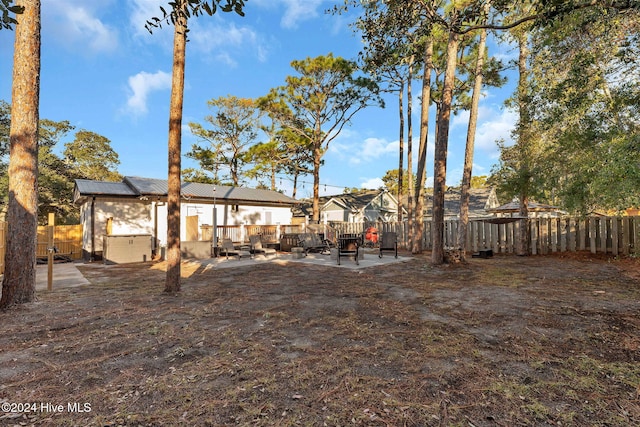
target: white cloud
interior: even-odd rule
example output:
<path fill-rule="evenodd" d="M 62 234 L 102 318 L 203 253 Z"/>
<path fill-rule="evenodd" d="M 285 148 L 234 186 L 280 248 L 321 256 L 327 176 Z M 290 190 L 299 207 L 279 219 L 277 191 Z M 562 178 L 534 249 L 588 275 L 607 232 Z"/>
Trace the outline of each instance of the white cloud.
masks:
<path fill-rule="evenodd" d="M 384 139 L 372 137 L 362 140 L 358 133 L 344 127 L 339 136 L 333 141 L 329 147 L 329 152 L 342 161 L 346 161 L 352 165 L 364 164 L 386 156 L 398 153 L 399 146 L 397 141 L 390 142 Z"/>
<path fill-rule="evenodd" d="M 189 21 L 189 52 L 193 51 L 199 58 L 224 64 L 232 68 L 236 67 L 238 62 L 237 55 L 253 52 L 260 62 L 265 62 L 269 51 L 268 36 L 259 35 L 249 26 L 239 26 L 225 18 L 224 14 L 217 13 L 213 16 L 205 16 L 200 19 L 193 19 Z M 146 43 L 158 44 L 171 53 L 173 46 L 173 28 L 164 22 L 162 29 L 155 28 L 152 35 L 146 30 L 145 25 L 152 17 L 161 17 L 160 5 L 168 11 L 169 7 L 166 0 L 133 0 L 130 4 L 131 9 L 129 22 L 134 35 Z"/>
<path fill-rule="evenodd" d="M 511 133 L 514 128 L 517 121 L 517 114 L 510 110 L 504 110 L 502 111 L 493 111 L 491 116 L 480 122 L 476 132 L 476 147 L 482 150 L 489 151 L 497 151 L 496 141 L 503 140 L 507 142 L 512 141 L 511 137 Z"/>
<path fill-rule="evenodd" d="M 286 8 L 285 14 L 282 16 L 281 25 L 285 28 L 297 28 L 301 22 L 310 19 L 315 18 L 318 14 L 316 9 L 322 4 L 322 0 L 307 0 L 303 1 L 297 0 L 281 0 L 281 2 L 285 4 Z"/>
<path fill-rule="evenodd" d="M 161 71 L 151 74 L 144 71 L 128 78 L 128 83 L 132 93 L 127 102 L 126 110 L 137 115 L 145 114 L 147 111 L 147 99 L 150 92 L 159 90 L 170 89 L 171 85 L 171 74 Z"/>
<path fill-rule="evenodd" d="M 312 19 L 318 16 L 318 8 L 322 6 L 325 0 L 251 0 L 251 5 L 255 5 L 259 7 L 273 9 L 285 9 L 280 22 L 282 28 L 293 29 L 297 28 L 301 22 Z"/>
<path fill-rule="evenodd" d="M 476 129 L 475 148 L 487 152 L 497 152 L 497 146 L 496 141 L 503 140 L 507 142 L 511 141 L 511 133 L 517 121 L 517 114 L 513 111 L 504 109 L 500 110 L 480 106 L 478 117 L 478 125 Z M 459 127 L 463 127 L 465 134 L 468 125 L 469 115 L 469 111 L 464 111 L 454 117 L 452 121 L 452 128 Z"/>
<path fill-rule="evenodd" d="M 132 9 L 129 13 L 129 20 L 134 36 L 149 37 L 150 35 L 145 26 L 146 22 L 153 17 L 161 17 L 161 12 L 160 7 L 162 4 L 166 11 L 168 7 L 166 0 L 132 0 L 131 2 L 127 2 Z M 162 31 L 166 33 L 164 38 L 171 41 L 173 36 L 173 31 Z M 158 38 L 158 35 L 154 33 L 154 37 Z"/>
<path fill-rule="evenodd" d="M 390 154 L 398 153 L 399 147 L 398 141 L 389 142 L 384 139 L 376 138 L 367 138 L 364 142 L 360 153 L 363 161 L 368 162 L 375 159 L 386 156 Z"/>
<path fill-rule="evenodd" d="M 52 32 L 53 36 L 70 49 L 79 50 L 83 52 L 96 53 L 112 52 L 118 49 L 119 43 L 117 30 L 103 21 L 98 16 L 101 10 L 106 8 L 109 2 L 102 1 L 88 2 L 77 0 L 58 0 L 53 7 L 49 6 L 50 2 L 44 2 L 43 9 L 44 30 Z"/>
<path fill-rule="evenodd" d="M 377 189 L 385 186 L 384 181 L 380 178 L 372 178 L 366 180 L 360 184 L 360 187 L 366 189 Z"/>
<path fill-rule="evenodd" d="M 253 30 L 246 26 L 237 26 L 233 23 L 226 22 L 218 20 L 212 20 L 212 22 L 206 22 L 207 20 L 194 21 L 193 30 L 189 33 L 192 46 L 195 51 L 201 54 L 211 55 L 222 62 L 234 66 L 238 63 L 234 57 L 240 53 L 246 51 L 248 47 L 253 50 L 260 61 L 265 61 L 269 49 L 260 36 Z"/>

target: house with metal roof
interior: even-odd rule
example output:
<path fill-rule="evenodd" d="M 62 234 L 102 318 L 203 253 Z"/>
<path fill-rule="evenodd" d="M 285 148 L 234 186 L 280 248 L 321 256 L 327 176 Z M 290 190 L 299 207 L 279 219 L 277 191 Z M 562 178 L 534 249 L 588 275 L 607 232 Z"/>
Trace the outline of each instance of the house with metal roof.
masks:
<path fill-rule="evenodd" d="M 149 236 L 152 253 L 166 245 L 167 227 L 167 203 L 168 185 L 167 180 L 127 176 L 120 182 L 109 182 L 80 179 L 75 181 L 74 194 L 74 203 L 80 207 L 80 219 L 83 226 L 83 257 L 87 260 L 99 259 L 102 255 L 105 243 L 105 236 Z M 187 182 L 181 184 L 181 241 L 197 241 L 203 238 L 202 228 L 207 227 L 225 225 L 264 225 L 291 224 L 292 208 L 297 203 L 295 199 L 275 191 Z"/>

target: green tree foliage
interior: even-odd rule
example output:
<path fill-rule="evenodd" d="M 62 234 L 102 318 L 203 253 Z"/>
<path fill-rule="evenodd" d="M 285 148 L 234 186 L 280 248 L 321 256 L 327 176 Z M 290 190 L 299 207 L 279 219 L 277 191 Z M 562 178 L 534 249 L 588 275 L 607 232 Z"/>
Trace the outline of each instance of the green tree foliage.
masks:
<path fill-rule="evenodd" d="M 529 89 L 525 99 L 529 113 L 529 131 L 524 134 L 530 142 L 525 146 L 519 142 L 513 147 L 501 147 L 500 165 L 494 169 L 491 181 L 497 184 L 500 196 L 507 200 L 515 196 L 519 197 L 525 184 L 530 197 L 538 201 L 558 205 L 573 213 L 586 213 L 596 210 L 617 210 L 639 205 L 640 167 L 638 113 L 640 94 L 637 88 L 638 73 L 638 11 L 628 11 L 623 14 L 592 6 L 565 14 L 564 19 L 533 30 L 531 49 Z M 529 160 L 525 166 L 521 160 L 525 154 Z"/>
<path fill-rule="evenodd" d="M 480 175 L 482 176 L 472 176 L 470 182 L 470 188 L 475 189 L 486 188 L 488 185 L 487 181 L 489 176 L 485 175 Z"/>
<path fill-rule="evenodd" d="M 281 146 L 277 142 L 273 141 L 264 142 L 253 145 L 247 150 L 246 157 L 255 165 L 248 172 L 248 176 L 252 178 L 258 179 L 261 185 L 265 185 L 260 178 L 265 177 L 269 179 L 271 185 L 266 187 L 275 190 L 276 188 L 276 175 L 281 169 L 283 164 L 286 159 L 287 155 L 286 151 L 281 150 Z"/>
<path fill-rule="evenodd" d="M 43 119 L 39 121 L 38 134 L 39 143 L 38 152 L 38 223 L 42 225 L 47 223 L 49 213 L 55 213 L 57 224 L 77 224 L 79 211 L 73 204 L 74 179 L 86 179 L 119 181 L 121 177 L 117 172 L 118 156 L 111 147 L 108 139 L 90 131 L 82 130 L 75 134 L 75 140 L 64 144 L 65 148 L 62 156 L 56 154 L 56 149 L 65 136 L 75 129 L 68 121 L 54 121 Z M 9 137 L 9 130 L 3 123 L 11 123 L 10 104 L 0 100 L 0 152 L 9 152 L 6 147 Z M 4 219 L 8 198 L 8 175 L 4 172 L 0 177 L 0 199 L 2 203 L 0 218 Z M 0 170 L 6 171 L 8 167 L 7 154 L 0 156 Z"/>
<path fill-rule="evenodd" d="M 2 159 L 9 154 L 9 141 L 11 118 L 11 106 L 5 101 L 0 99 L 0 159 Z"/>
<path fill-rule="evenodd" d="M 241 182 L 244 174 L 243 169 L 248 159 L 246 153 L 250 146 L 256 143 L 260 122 L 260 118 L 254 100 L 229 95 L 224 97 L 208 100 L 208 108 L 214 109 L 214 114 L 205 117 L 205 121 L 210 124 L 212 128 L 206 128 L 201 124 L 193 122 L 189 123 L 190 131 L 206 145 L 194 144 L 191 149 L 186 155 L 199 163 L 201 169 L 211 174 L 215 183 L 225 179 L 218 176 L 221 167 L 229 171 L 228 179 L 235 187 Z"/>
<path fill-rule="evenodd" d="M 123 178 L 117 171 L 117 165 L 120 163 L 118 154 L 112 149 L 109 139 L 93 132 L 84 129 L 76 132 L 74 141 L 66 143 L 63 154 L 64 160 L 75 177 L 94 180 L 107 181 L 119 181 Z"/>
<path fill-rule="evenodd" d="M 388 170 L 382 178 L 386 189 L 392 194 L 399 194 L 398 190 L 399 176 L 399 169 L 394 169 L 392 170 Z M 408 174 L 404 173 L 402 175 L 402 185 L 403 189 L 402 194 L 406 194 L 406 190 L 408 189 Z"/>
<path fill-rule="evenodd" d="M 183 168 L 182 171 L 182 180 L 186 182 L 193 182 L 211 184 L 219 185 L 224 184 L 200 169 L 194 168 Z"/>
<path fill-rule="evenodd" d="M 319 171 L 322 158 L 330 143 L 350 121 L 357 112 L 371 105 L 383 105 L 377 84 L 373 80 L 357 75 L 358 68 L 354 62 L 330 55 L 293 61 L 291 65 L 299 75 L 286 77 L 286 85 L 271 90 L 269 94 L 258 101 L 260 108 L 265 111 L 282 127 L 288 129 L 309 144 L 313 159 L 313 221 L 319 221 Z"/>
<path fill-rule="evenodd" d="M 638 149 L 640 137 L 640 90 L 637 84 L 640 77 L 640 61 L 637 56 L 640 46 L 637 34 L 640 29 L 640 14 L 633 12 L 622 14 L 607 14 L 598 7 L 574 12 L 562 21 L 538 31 L 532 47 L 534 82 L 538 115 L 545 137 L 545 167 L 541 177 L 547 201 L 561 204 L 566 210 L 582 213 L 598 210 L 618 210 L 640 205 L 640 153 Z"/>
<path fill-rule="evenodd" d="M 13 0 L 0 0 L 0 11 L 1 15 L 0 22 L 0 30 L 5 29 L 11 30 L 16 23 L 17 25 L 17 21 L 14 16 L 20 14 L 22 14 L 24 10 L 24 6 L 14 4 Z"/>

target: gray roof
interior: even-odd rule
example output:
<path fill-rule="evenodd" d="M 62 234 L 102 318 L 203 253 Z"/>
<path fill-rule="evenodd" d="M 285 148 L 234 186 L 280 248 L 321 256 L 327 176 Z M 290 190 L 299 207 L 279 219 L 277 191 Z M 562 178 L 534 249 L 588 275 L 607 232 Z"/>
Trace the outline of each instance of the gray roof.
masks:
<path fill-rule="evenodd" d="M 492 188 L 469 189 L 469 217 L 478 217 L 487 216 L 490 208 L 497 206 L 498 202 L 495 192 Z M 459 189 L 448 189 L 445 193 L 445 200 L 444 204 L 445 216 L 451 217 L 460 215 L 460 196 L 461 194 Z M 432 217 L 433 201 L 433 194 L 425 194 L 425 216 Z"/>
<path fill-rule="evenodd" d="M 193 199 L 211 201 L 215 199 L 223 203 L 230 203 L 237 204 L 248 203 L 278 205 L 293 205 L 298 202 L 294 199 L 276 191 L 217 185 L 187 182 L 181 183 L 182 191 L 182 197 L 187 200 Z M 139 197 L 143 196 L 160 197 L 166 197 L 168 193 L 168 185 L 167 180 L 128 176 L 120 183 L 85 180 L 76 180 L 76 203 L 82 198 L 96 196 Z"/>
<path fill-rule="evenodd" d="M 77 192 L 81 195 L 86 195 L 119 196 L 136 196 L 138 195 L 133 189 L 123 182 L 109 182 L 97 181 L 82 179 L 76 179 L 75 182 Z"/>
<path fill-rule="evenodd" d="M 530 211 L 546 211 L 555 212 L 560 211 L 560 207 L 539 203 L 533 201 L 529 201 L 526 208 Z M 491 212 L 501 213 L 506 212 L 519 212 L 520 208 L 520 204 L 519 201 L 512 201 L 508 203 L 488 210 Z"/>

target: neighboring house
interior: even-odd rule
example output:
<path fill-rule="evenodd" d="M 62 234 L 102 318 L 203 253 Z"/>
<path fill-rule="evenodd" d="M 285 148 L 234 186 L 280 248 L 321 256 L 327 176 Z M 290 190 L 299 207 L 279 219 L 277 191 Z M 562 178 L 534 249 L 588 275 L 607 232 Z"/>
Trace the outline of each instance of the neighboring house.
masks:
<path fill-rule="evenodd" d="M 385 190 L 361 190 L 361 191 L 330 196 L 324 196 L 319 198 L 320 213 L 320 221 L 324 223 L 331 221 L 356 223 L 367 221 L 374 221 L 393 222 L 397 220 L 398 201 L 392 194 Z M 305 200 L 293 209 L 293 215 L 297 223 L 299 223 L 312 218 L 312 209 L 313 205 L 311 200 Z"/>
<path fill-rule="evenodd" d="M 75 181 L 74 196 L 74 203 L 80 206 L 80 219 L 83 226 L 83 259 L 91 260 L 102 257 L 103 239 L 105 235 L 150 235 L 153 251 L 166 245 L 167 227 L 167 180 L 127 176 L 120 182 L 106 182 L 79 179 Z M 195 183 L 182 183 L 181 215 L 181 240 L 194 241 L 201 239 L 201 227 L 207 225 L 231 225 L 250 224 L 265 225 L 290 224 L 292 217 L 291 209 L 297 203 L 295 199 L 274 191 Z"/>
<path fill-rule="evenodd" d="M 560 217 L 568 214 L 555 206 L 530 201 L 528 204 L 528 213 L 529 218 L 547 218 Z M 490 209 L 489 211 L 499 217 L 518 217 L 520 208 L 519 201 L 515 200 L 506 204 Z"/>
<path fill-rule="evenodd" d="M 474 220 L 483 219 L 495 216 L 490 210 L 499 206 L 499 202 L 494 188 L 469 189 L 469 220 Z M 445 194 L 445 201 L 444 206 L 445 216 L 444 220 L 455 220 L 459 219 L 460 207 L 460 199 L 461 193 L 459 189 L 448 189 Z M 424 220 L 431 220 L 433 207 L 433 196 L 431 192 L 425 196 L 425 211 Z"/>

